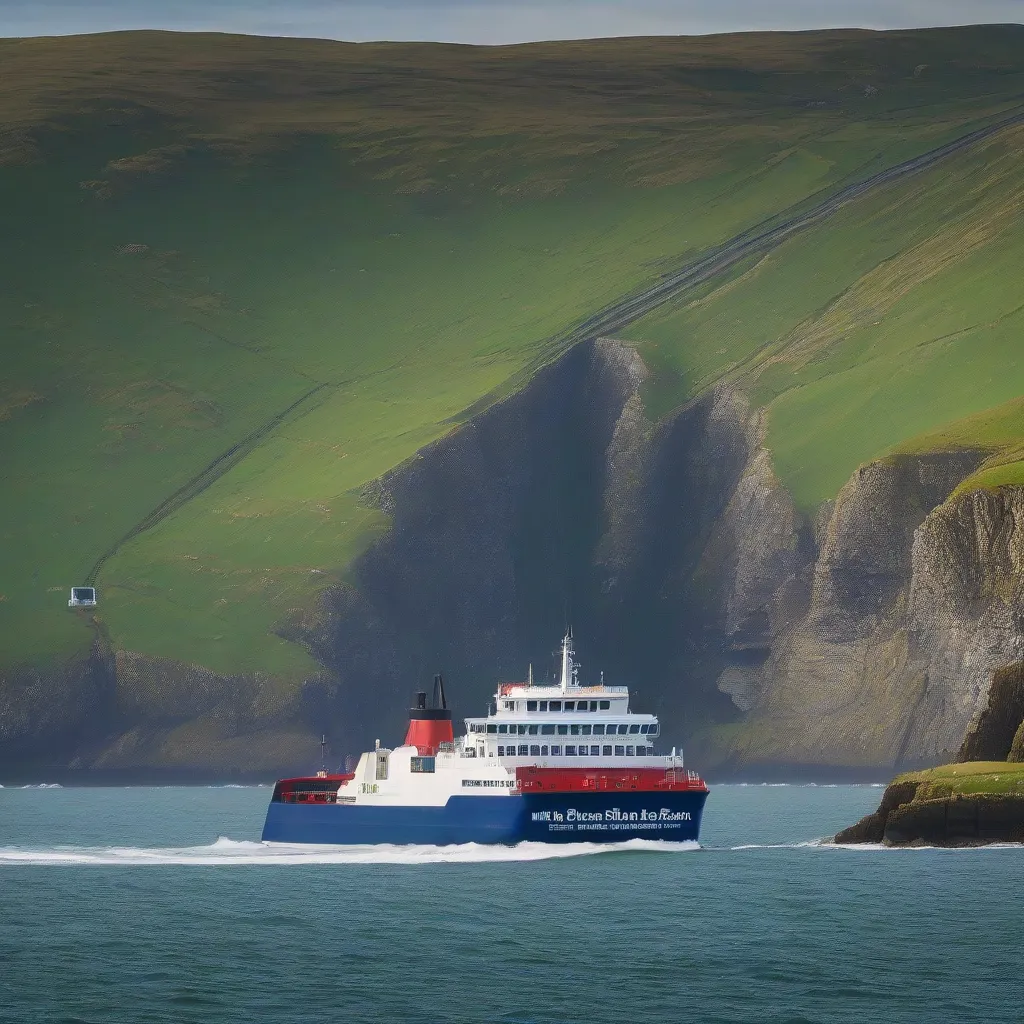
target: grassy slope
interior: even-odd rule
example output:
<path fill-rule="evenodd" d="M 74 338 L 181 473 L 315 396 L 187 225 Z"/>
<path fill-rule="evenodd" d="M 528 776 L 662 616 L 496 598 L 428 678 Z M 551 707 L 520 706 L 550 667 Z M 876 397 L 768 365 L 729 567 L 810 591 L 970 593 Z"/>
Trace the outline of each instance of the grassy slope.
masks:
<path fill-rule="evenodd" d="M 1024 323 L 1024 295 L 1016 282 L 1024 253 L 1024 131 L 1018 128 L 929 172 L 846 207 L 823 226 L 795 239 L 696 300 L 656 312 L 626 332 L 664 369 L 662 381 L 675 380 L 677 387 L 654 397 L 664 405 L 719 380 L 741 380 L 769 411 L 769 440 L 780 476 L 807 509 L 835 493 L 856 466 L 889 450 L 895 444 L 928 432 L 917 448 L 941 448 L 954 440 L 942 432 L 948 421 L 975 417 L 1024 393 L 1024 358 L 1019 341 Z M 1024 439 L 1016 405 L 967 421 L 957 430 L 957 446 L 1003 448 Z"/>
<path fill-rule="evenodd" d="M 968 795 L 981 793 L 1007 795 L 1024 795 L 1024 765 L 1005 762 L 970 762 L 944 765 L 935 768 L 905 773 L 896 777 L 892 783 L 913 782 L 920 784 L 915 796 L 916 800 L 936 799 L 953 795 Z"/>
<path fill-rule="evenodd" d="M 7 488 L 0 519 L 5 558 L 0 638 L 5 661 L 37 660 L 81 648 L 90 635 L 85 621 L 61 612 L 65 591 L 151 511 L 219 456 L 308 394 L 228 472 L 158 525 L 118 548 L 101 570 L 102 616 L 117 645 L 233 671 L 263 669 L 291 678 L 315 669 L 305 652 L 273 635 L 274 625 L 306 606 L 383 524 L 359 499 L 359 488 L 442 432 L 464 411 L 559 351 L 559 335 L 589 311 L 654 277 L 663 268 L 831 185 L 929 148 L 1005 108 L 1024 82 L 1011 32 L 980 29 L 971 33 L 849 34 L 554 44 L 493 50 L 137 34 L 76 40 L 0 41 L 6 76 L 0 92 L 4 248 L 0 268 L 9 286 L 0 297 L 0 465 Z M 1003 167 L 979 199 L 912 182 L 835 218 L 843 244 L 799 239 L 744 278 L 637 330 L 660 369 L 659 400 L 670 406 L 736 363 L 754 359 L 847 291 L 894 252 L 932 240 L 937 216 L 955 233 L 957 202 L 968 221 L 983 204 L 992 207 L 990 234 L 1013 259 L 1014 148 L 996 162 L 965 156 L 960 180 Z M 848 461 L 943 420 L 905 417 L 822 468 L 820 450 L 802 450 L 803 421 L 845 437 L 848 424 L 821 414 L 839 392 L 871 391 L 857 373 L 889 380 L 892 339 L 863 322 L 865 302 L 854 303 L 855 326 L 837 347 L 820 328 L 814 353 L 760 368 L 759 396 L 770 402 L 779 464 L 806 502 L 836 487 Z M 937 275 L 925 281 L 941 304 L 949 282 Z M 956 408 L 984 409 L 977 395 Z M 884 320 L 900 314 L 897 295 Z"/>

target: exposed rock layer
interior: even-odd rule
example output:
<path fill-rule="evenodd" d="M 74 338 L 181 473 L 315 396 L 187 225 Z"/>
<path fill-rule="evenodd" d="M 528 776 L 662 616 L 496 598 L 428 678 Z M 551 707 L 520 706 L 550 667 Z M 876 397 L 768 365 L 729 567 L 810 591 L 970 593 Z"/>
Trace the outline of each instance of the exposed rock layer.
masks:
<path fill-rule="evenodd" d="M 897 782 L 887 788 L 879 810 L 836 835 L 835 842 L 842 845 L 878 843 L 894 846 L 920 845 L 965 846 L 1002 842 L 1024 842 L 1024 796 L 1012 794 L 975 794 L 917 798 L 919 784 L 911 782 Z"/>
<path fill-rule="evenodd" d="M 1024 664 L 1017 663 L 998 670 L 994 675 L 985 706 L 969 729 L 957 757 L 958 762 L 1007 760 L 1017 762 L 1022 760 L 1020 746 L 1016 741 L 1019 733 L 1024 735 Z"/>

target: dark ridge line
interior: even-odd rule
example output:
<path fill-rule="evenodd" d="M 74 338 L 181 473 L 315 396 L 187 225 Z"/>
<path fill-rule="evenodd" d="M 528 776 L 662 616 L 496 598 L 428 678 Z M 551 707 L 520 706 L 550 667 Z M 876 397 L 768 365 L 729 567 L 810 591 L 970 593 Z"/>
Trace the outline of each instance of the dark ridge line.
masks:
<path fill-rule="evenodd" d="M 319 383 L 270 419 L 266 421 L 219 455 L 177 490 L 158 505 L 97 559 L 86 578 L 86 584 L 94 586 L 97 578 L 104 565 L 122 546 L 142 533 L 152 528 L 205 490 L 248 455 L 260 441 L 275 429 L 295 410 L 321 391 L 339 386 L 327 383 Z"/>
<path fill-rule="evenodd" d="M 687 289 L 703 283 L 752 255 L 766 253 L 792 236 L 826 219 L 848 203 L 888 183 L 918 173 L 1007 129 L 1024 123 L 1024 108 L 1019 108 L 1016 113 L 842 188 L 831 196 L 803 213 L 795 213 L 778 222 L 778 214 L 738 235 L 676 271 L 665 275 L 658 283 L 621 299 L 588 317 L 559 337 L 563 350 L 583 341 L 591 340 L 627 326 Z"/>

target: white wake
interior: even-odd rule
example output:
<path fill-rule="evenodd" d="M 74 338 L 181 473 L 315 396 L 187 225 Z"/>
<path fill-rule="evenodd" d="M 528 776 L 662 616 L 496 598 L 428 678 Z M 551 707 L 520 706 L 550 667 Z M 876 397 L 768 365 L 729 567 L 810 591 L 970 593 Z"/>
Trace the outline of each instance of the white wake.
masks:
<path fill-rule="evenodd" d="M 303 865 L 344 864 L 348 865 L 523 862 L 630 851 L 670 853 L 700 850 L 697 842 L 677 843 L 639 839 L 613 844 L 582 843 L 556 844 L 525 842 L 512 847 L 471 844 L 448 846 L 290 846 L 241 841 L 220 837 L 211 845 L 174 848 L 58 846 L 48 848 L 0 847 L 0 865 L 127 865 L 131 866 L 168 865 L 204 866 L 233 865 Z"/>

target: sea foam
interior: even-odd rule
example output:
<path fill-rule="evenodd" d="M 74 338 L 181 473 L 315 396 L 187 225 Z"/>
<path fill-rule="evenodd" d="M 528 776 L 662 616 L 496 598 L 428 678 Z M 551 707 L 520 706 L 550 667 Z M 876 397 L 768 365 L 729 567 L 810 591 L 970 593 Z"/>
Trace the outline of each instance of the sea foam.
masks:
<path fill-rule="evenodd" d="M 0 865 L 51 865 L 202 866 L 257 865 L 280 866 L 307 865 L 454 864 L 534 861 L 631 851 L 669 853 L 687 852 L 700 849 L 697 842 L 674 843 L 639 839 L 617 844 L 578 843 L 561 845 L 525 842 L 513 847 L 470 844 L 447 846 L 397 846 L 389 845 L 336 847 L 270 845 L 221 837 L 210 845 L 174 848 L 57 846 L 48 848 L 0 847 Z"/>

